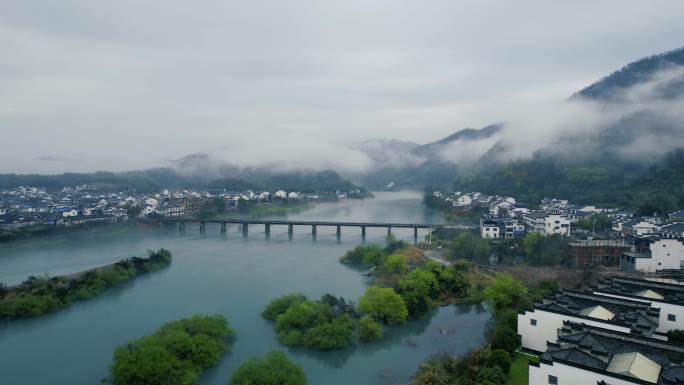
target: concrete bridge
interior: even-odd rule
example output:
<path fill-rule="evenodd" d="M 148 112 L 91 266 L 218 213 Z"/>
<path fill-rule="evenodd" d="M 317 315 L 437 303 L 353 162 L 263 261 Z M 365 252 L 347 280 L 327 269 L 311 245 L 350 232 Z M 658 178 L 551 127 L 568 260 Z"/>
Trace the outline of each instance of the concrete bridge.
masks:
<path fill-rule="evenodd" d="M 237 219 L 191 219 L 169 218 L 159 220 L 163 223 L 178 224 L 179 231 L 185 231 L 185 223 L 195 223 L 199 224 L 200 232 L 205 233 L 207 223 L 220 224 L 221 233 L 226 233 L 228 224 L 242 225 L 243 237 L 248 235 L 250 225 L 263 225 L 265 236 L 270 238 L 271 226 L 287 226 L 289 239 L 293 239 L 294 229 L 295 226 L 307 226 L 311 227 L 311 235 L 316 238 L 318 227 L 335 227 L 338 240 L 341 240 L 342 227 L 355 227 L 361 229 L 362 238 L 365 242 L 367 228 L 386 228 L 388 237 L 391 233 L 393 228 L 406 228 L 413 229 L 414 237 L 414 242 L 417 242 L 418 236 L 418 229 L 427 229 L 434 230 L 435 228 L 442 227 L 464 230 L 471 230 L 477 228 L 474 226 L 454 226 L 438 224 L 410 223 L 378 222 L 349 222 L 327 221 L 291 220 L 238 219 Z"/>

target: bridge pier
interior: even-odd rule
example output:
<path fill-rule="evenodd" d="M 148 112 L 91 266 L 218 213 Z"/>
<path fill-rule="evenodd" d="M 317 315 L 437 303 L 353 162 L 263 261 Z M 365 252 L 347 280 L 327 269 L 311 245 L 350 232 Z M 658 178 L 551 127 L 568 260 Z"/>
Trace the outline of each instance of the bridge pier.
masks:
<path fill-rule="evenodd" d="M 316 240 L 317 234 L 317 227 L 314 223 L 314 225 L 312 225 L 312 239 L 315 240 Z"/>
<path fill-rule="evenodd" d="M 222 234 L 226 234 L 227 230 L 227 226 L 226 222 L 223 222 L 222 221 L 221 226 L 220 230 Z"/>
<path fill-rule="evenodd" d="M 337 242 L 341 242 L 341 225 L 337 225 L 336 228 L 336 232 Z"/>
<path fill-rule="evenodd" d="M 293 224 L 288 224 L 288 239 L 291 240 L 293 239 Z"/>
<path fill-rule="evenodd" d="M 266 239 L 270 239 L 270 234 L 271 232 L 270 225 L 271 224 L 267 223 L 263 226 L 265 226 L 264 230 L 265 232 L 265 237 Z"/>
<path fill-rule="evenodd" d="M 391 235 L 391 227 L 388 226 L 387 231 L 387 238 L 391 237 L 392 233 Z"/>
<path fill-rule="evenodd" d="M 242 229 L 243 233 L 243 237 L 247 237 L 248 235 L 248 223 L 243 223 Z"/>
<path fill-rule="evenodd" d="M 414 245 L 417 245 L 418 241 L 418 228 L 416 227 L 414 227 Z"/>
<path fill-rule="evenodd" d="M 362 242 L 365 243 L 366 239 L 366 226 L 361 226 L 361 230 Z"/>
<path fill-rule="evenodd" d="M 200 222 L 200 233 L 205 233 L 206 231 L 206 222 Z"/>

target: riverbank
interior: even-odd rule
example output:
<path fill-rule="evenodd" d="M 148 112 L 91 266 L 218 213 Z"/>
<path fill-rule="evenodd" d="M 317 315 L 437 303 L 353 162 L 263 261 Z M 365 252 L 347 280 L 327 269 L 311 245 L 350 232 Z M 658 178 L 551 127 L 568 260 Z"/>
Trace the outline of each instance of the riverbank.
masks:
<path fill-rule="evenodd" d="M 6 287 L 0 284 L 0 318 L 14 319 L 21 318 L 35 317 L 67 307 L 72 303 L 94 297 L 107 289 L 124 283 L 131 280 L 138 275 L 159 270 L 169 265 L 172 257 L 170 252 L 164 248 L 154 252 L 150 252 L 147 258 L 135 257 L 124 259 L 116 263 L 67 275 L 52 277 L 30 277 L 20 285 Z"/>

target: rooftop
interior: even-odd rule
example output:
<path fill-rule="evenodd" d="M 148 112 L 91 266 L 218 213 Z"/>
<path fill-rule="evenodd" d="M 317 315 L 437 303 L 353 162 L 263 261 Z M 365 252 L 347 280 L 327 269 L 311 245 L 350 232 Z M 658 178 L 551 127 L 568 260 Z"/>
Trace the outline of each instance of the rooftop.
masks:
<path fill-rule="evenodd" d="M 599 283 L 597 291 L 613 294 L 645 298 L 684 305 L 684 285 L 673 283 L 659 282 L 650 280 L 621 277 L 614 277 L 606 281 Z"/>
<path fill-rule="evenodd" d="M 657 340 L 566 321 L 562 329 L 558 329 L 558 343 L 549 343 L 547 351 L 541 357 L 541 362 L 548 363 L 556 361 L 591 370 L 600 372 L 627 379 L 637 379 L 641 383 L 651 383 L 661 385 L 681 384 L 684 379 L 684 347 Z"/>
<path fill-rule="evenodd" d="M 616 323 L 630 328 L 632 332 L 650 337 L 658 326 L 659 310 L 651 307 L 646 303 L 604 296 L 596 294 L 567 290 L 545 297 L 543 303 L 535 305 L 537 309 L 592 318 Z"/>

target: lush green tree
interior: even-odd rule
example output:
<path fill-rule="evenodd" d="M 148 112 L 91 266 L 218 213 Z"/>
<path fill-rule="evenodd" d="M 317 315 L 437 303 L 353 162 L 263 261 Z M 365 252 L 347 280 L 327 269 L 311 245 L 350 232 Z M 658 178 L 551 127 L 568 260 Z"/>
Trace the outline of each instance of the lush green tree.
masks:
<path fill-rule="evenodd" d="M 190 385 L 196 383 L 203 370 L 218 363 L 220 357 L 227 349 L 224 342 L 235 334 L 229 326 L 226 319 L 222 315 L 204 316 L 196 315 L 189 319 L 168 322 L 152 335 L 144 337 L 130 343 L 117 347 L 114 353 L 113 362 L 110 368 L 112 381 L 116 385 Z"/>
<path fill-rule="evenodd" d="M 470 232 L 463 232 L 456 237 L 452 242 L 450 246 L 450 255 L 454 258 L 464 258 L 472 260 L 483 261 L 489 257 L 491 248 L 488 240 L 481 238 Z"/>
<path fill-rule="evenodd" d="M 389 235 L 387 238 L 387 244 L 383 251 L 386 255 L 390 255 L 395 253 L 397 251 L 405 248 L 409 245 L 407 243 L 401 240 L 397 240 L 393 235 Z"/>
<path fill-rule="evenodd" d="M 275 314 L 278 310 L 283 312 L 276 317 L 276 330 L 279 340 L 283 343 L 290 346 L 302 346 L 320 349 L 328 349 L 339 348 L 349 345 L 354 331 L 354 322 L 350 315 L 354 313 L 353 309 L 347 310 L 348 304 L 341 299 L 345 306 L 336 305 L 335 310 L 331 307 L 329 298 L 324 297 L 325 301 L 314 301 L 306 299 L 302 301 L 295 297 L 290 297 L 293 301 L 279 301 L 285 303 L 289 302 L 290 306 L 283 311 L 282 303 L 280 303 L 268 310 L 267 314 Z"/>
<path fill-rule="evenodd" d="M 603 232 L 607 231 L 612 229 L 612 220 L 607 214 L 603 213 L 593 213 L 590 217 L 586 218 L 581 218 L 576 221 L 576 226 L 583 229 L 588 231 Z"/>
<path fill-rule="evenodd" d="M 541 256 L 541 248 L 544 237 L 544 235 L 539 232 L 534 231 L 526 234 L 523 239 L 523 247 L 527 256 L 533 261 L 537 261 Z"/>
<path fill-rule="evenodd" d="M 490 384 L 502 385 L 506 383 L 507 377 L 500 367 L 495 366 L 493 367 L 486 367 L 481 369 L 477 375 L 476 380 L 477 384 Z"/>
<path fill-rule="evenodd" d="M 445 266 L 432 261 L 428 261 L 426 267 L 437 279 L 439 286 L 438 291 L 440 295 L 449 296 L 464 296 L 466 295 L 470 285 L 467 279 L 464 275 L 457 271 L 453 265 Z"/>
<path fill-rule="evenodd" d="M 419 268 L 411 271 L 405 278 L 399 280 L 397 287 L 397 292 L 401 295 L 405 302 L 410 316 L 415 318 L 420 317 L 428 313 L 431 308 L 431 298 L 436 298 L 439 293 L 439 283 L 436 277 L 429 270 Z"/>
<path fill-rule="evenodd" d="M 518 309 L 526 306 L 529 302 L 528 291 L 526 287 L 518 280 L 508 274 L 501 273 L 496 276 L 495 281 L 484 290 L 484 295 L 487 300 L 491 301 L 496 310 L 509 308 Z"/>
<path fill-rule="evenodd" d="M 367 314 L 373 317 L 377 320 L 389 324 L 398 324 L 407 322 L 408 312 L 403 298 L 390 288 L 382 288 L 375 286 L 368 287 L 364 294 L 360 299 L 358 308 L 362 313 Z"/>
<path fill-rule="evenodd" d="M 365 246 L 361 245 L 347 252 L 340 260 L 343 263 L 355 264 L 359 265 L 380 266 L 386 257 L 383 252 L 383 249 L 377 245 L 371 245 Z"/>
<path fill-rule="evenodd" d="M 277 298 L 273 300 L 269 303 L 261 314 L 264 319 L 271 320 L 275 320 L 281 314 L 282 314 L 295 304 L 297 304 L 306 301 L 306 297 L 301 294 L 288 294 Z"/>
<path fill-rule="evenodd" d="M 283 351 L 275 350 L 266 354 L 263 359 L 253 358 L 247 361 L 240 366 L 232 376 L 228 384 L 231 385 L 305 385 L 307 381 L 302 367 L 291 361 Z"/>
<path fill-rule="evenodd" d="M 506 325 L 497 325 L 491 333 L 489 337 L 490 345 L 493 350 L 501 349 L 511 354 L 515 351 L 520 344 L 520 340 L 518 335 L 516 331 L 510 327 Z"/>
<path fill-rule="evenodd" d="M 381 269 L 384 274 L 395 274 L 399 275 L 404 274 L 408 271 L 408 262 L 406 256 L 399 254 L 394 254 L 387 257 L 383 263 Z"/>
<path fill-rule="evenodd" d="M 359 337 L 361 341 L 370 341 L 380 339 L 384 335 L 383 326 L 369 315 L 364 315 L 359 319 L 358 324 L 358 329 Z"/>
<path fill-rule="evenodd" d="M 505 374 L 509 373 L 512 362 L 511 355 L 507 351 L 500 349 L 494 349 L 490 354 L 488 360 L 488 366 L 492 367 L 496 366 L 500 368 Z"/>

